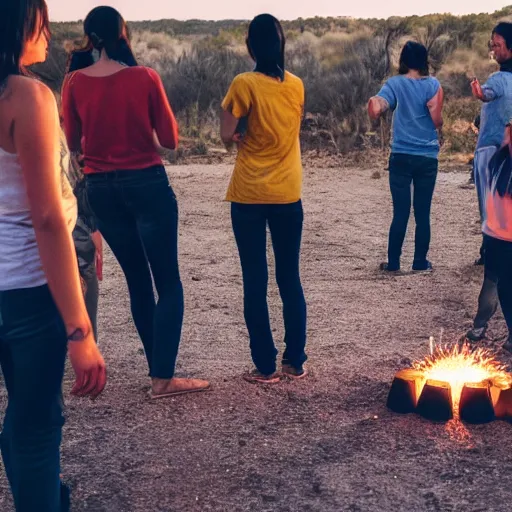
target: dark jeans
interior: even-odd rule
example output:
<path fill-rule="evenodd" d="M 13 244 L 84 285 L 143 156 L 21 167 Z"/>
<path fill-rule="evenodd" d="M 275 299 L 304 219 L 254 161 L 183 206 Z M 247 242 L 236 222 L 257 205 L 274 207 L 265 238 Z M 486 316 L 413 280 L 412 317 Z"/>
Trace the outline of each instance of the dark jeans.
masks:
<path fill-rule="evenodd" d="M 497 277 L 497 286 L 499 299 L 503 314 L 505 318 L 511 339 L 512 339 L 512 242 L 508 242 L 486 236 L 485 239 L 485 261 L 489 271 Z"/>
<path fill-rule="evenodd" d="M 269 227 L 275 258 L 275 268 L 276 278 L 283 304 L 286 349 L 283 358 L 283 363 L 289 364 L 299 369 L 307 359 L 305 352 L 306 338 L 306 304 L 300 278 L 300 251 L 303 222 L 303 211 L 301 201 L 291 204 L 277 204 L 269 205 L 232 203 L 231 212 L 233 229 L 241 260 L 244 288 L 244 314 L 249 334 L 252 359 L 257 369 L 262 373 L 268 375 L 276 371 L 276 361 L 277 351 L 274 344 L 270 323 L 267 299 L 268 272 L 267 255 L 267 223 Z"/>
<path fill-rule="evenodd" d="M 438 168 L 438 163 L 437 159 L 419 156 L 393 153 L 390 158 L 389 167 L 389 174 L 390 186 L 393 203 L 393 219 L 389 234 L 388 257 L 388 264 L 391 270 L 400 268 L 400 258 L 409 220 L 411 205 L 411 183 L 413 187 L 413 204 L 416 223 L 415 244 L 415 251 L 413 267 L 421 271 L 427 266 L 427 255 L 429 248 L 431 235 L 430 222 L 430 215 L 432 199 L 436 181 Z"/>
<path fill-rule="evenodd" d="M 144 347 L 151 377 L 166 379 L 173 378 L 180 341 L 184 310 L 183 289 L 178 268 L 178 211 L 177 202 L 163 166 L 157 166 L 148 169 L 132 171 L 127 170 L 87 175 L 87 188 L 88 200 L 96 218 L 98 229 L 112 250 L 126 277 L 130 296 L 133 319 Z M 152 276 L 158 293 L 158 301 L 155 305 Z"/>
<path fill-rule="evenodd" d="M 60 453 L 61 433 L 64 422 L 61 387 L 67 350 L 67 338 L 64 326 L 47 286 L 35 288 L 0 292 L 0 362 L 8 395 L 8 403 L 1 436 L 1 449 L 4 465 L 11 488 L 17 512 L 63 512 L 68 510 L 68 504 L 61 501 L 60 466 Z"/>

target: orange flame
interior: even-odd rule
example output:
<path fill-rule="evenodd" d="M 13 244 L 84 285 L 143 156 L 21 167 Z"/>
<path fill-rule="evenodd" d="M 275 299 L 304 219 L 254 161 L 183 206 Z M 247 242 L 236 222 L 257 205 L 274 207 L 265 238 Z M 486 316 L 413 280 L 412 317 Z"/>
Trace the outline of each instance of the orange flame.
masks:
<path fill-rule="evenodd" d="M 497 361 L 492 351 L 482 348 L 473 349 L 466 343 L 457 344 L 452 347 L 433 347 L 432 353 L 423 360 L 413 363 L 413 368 L 424 373 L 425 380 L 434 380 L 450 383 L 451 389 L 454 417 L 459 417 L 459 407 L 462 390 L 466 383 L 479 383 L 488 379 L 495 383 L 512 384 L 512 376 L 506 371 L 506 367 Z"/>

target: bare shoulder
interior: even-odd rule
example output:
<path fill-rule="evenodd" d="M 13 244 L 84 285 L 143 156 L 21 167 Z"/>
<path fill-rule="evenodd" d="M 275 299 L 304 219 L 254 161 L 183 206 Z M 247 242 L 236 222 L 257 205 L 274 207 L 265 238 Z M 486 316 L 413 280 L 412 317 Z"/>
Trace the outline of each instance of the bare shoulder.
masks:
<path fill-rule="evenodd" d="M 46 109 L 51 109 L 56 108 L 55 97 L 52 91 L 43 83 L 31 78 L 22 76 L 10 76 L 8 87 L 11 95 L 10 100 L 13 106 L 16 110 L 21 109 L 25 111 L 29 111 L 34 108 Z"/>

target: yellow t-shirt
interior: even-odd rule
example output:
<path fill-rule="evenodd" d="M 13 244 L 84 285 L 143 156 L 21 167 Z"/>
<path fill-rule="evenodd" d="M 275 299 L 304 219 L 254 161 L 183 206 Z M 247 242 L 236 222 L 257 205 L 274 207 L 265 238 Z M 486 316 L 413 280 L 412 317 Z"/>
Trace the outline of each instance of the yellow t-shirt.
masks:
<path fill-rule="evenodd" d="M 301 199 L 302 179 L 302 168 L 299 136 L 304 104 L 304 87 L 302 81 L 291 73 L 286 72 L 284 82 L 257 72 L 250 72 L 239 75 L 234 79 L 222 105 L 223 109 L 232 113 L 235 118 L 242 118 L 248 116 L 247 132 L 239 149 L 236 163 L 226 197 L 226 201 L 254 204 L 284 204 L 296 202 Z"/>

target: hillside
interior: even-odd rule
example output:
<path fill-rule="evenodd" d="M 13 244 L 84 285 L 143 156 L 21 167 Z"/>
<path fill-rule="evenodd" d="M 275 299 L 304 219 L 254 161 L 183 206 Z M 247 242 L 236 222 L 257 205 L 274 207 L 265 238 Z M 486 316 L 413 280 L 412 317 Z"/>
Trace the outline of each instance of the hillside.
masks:
<path fill-rule="evenodd" d="M 387 77 L 395 72 L 400 48 L 407 39 L 415 39 L 426 45 L 430 51 L 432 71 L 441 80 L 447 96 L 447 142 L 444 153 L 469 152 L 473 146 L 475 137 L 471 124 L 479 108 L 470 98 L 469 78 L 475 75 L 484 80 L 497 66 L 489 57 L 488 42 L 492 28 L 498 21 L 512 17 L 512 5 L 492 14 L 476 14 L 458 17 L 447 14 L 388 19 L 314 18 L 283 22 L 287 38 L 287 67 L 304 80 L 307 92 L 306 119 L 303 141 L 305 149 L 321 149 L 339 153 L 369 147 L 387 148 L 389 119 L 377 126 L 371 126 L 365 111 L 366 101 Z M 217 131 L 217 112 L 220 102 L 232 79 L 237 73 L 251 69 L 244 42 L 247 21 L 158 20 L 130 23 L 132 46 L 139 62 L 157 69 L 161 74 L 174 109 L 181 120 L 181 134 L 194 140 L 193 152 L 205 154 L 218 143 Z M 60 88 L 67 60 L 67 53 L 82 41 L 82 24 L 76 23 L 52 23 L 53 39 L 48 63 L 35 68 L 56 91 Z"/>

